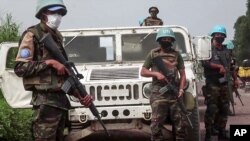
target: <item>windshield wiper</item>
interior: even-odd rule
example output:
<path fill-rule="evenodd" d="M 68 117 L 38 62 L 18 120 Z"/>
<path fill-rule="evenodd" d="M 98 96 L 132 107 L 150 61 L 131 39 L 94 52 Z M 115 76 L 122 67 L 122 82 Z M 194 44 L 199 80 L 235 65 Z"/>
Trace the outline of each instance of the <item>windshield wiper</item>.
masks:
<path fill-rule="evenodd" d="M 73 37 L 70 41 L 65 44 L 64 48 L 65 48 L 77 37 L 81 34 L 82 34 L 82 32 L 81 30 L 78 34 Z"/>
<path fill-rule="evenodd" d="M 157 30 L 155 27 L 154 29 L 142 38 L 139 43 L 141 43 L 150 35 Z"/>

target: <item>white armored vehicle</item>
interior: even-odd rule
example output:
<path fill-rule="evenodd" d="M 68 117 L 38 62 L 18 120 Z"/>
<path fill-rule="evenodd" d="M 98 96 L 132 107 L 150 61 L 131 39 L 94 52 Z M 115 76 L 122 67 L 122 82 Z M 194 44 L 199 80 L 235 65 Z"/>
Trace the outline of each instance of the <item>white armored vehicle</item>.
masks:
<path fill-rule="evenodd" d="M 65 49 L 68 54 L 70 61 L 74 62 L 79 72 L 85 77 L 80 80 L 85 86 L 87 92 L 93 97 L 94 103 L 98 110 L 105 125 L 108 130 L 134 130 L 140 132 L 151 133 L 150 128 L 151 110 L 148 98 L 150 94 L 151 78 L 145 78 L 140 76 L 140 71 L 145 58 L 151 49 L 158 47 L 158 43 L 155 41 L 157 31 L 162 26 L 152 26 L 148 27 L 133 27 L 101 28 L 82 29 L 62 30 L 64 38 Z M 190 35 L 184 26 L 168 26 L 174 31 L 176 38 L 175 47 L 182 55 L 185 61 L 186 74 L 187 78 L 186 92 L 189 96 L 184 99 L 187 108 L 191 113 L 189 116 L 192 122 L 194 128 L 189 130 L 189 135 L 188 140 L 193 141 L 199 141 L 199 114 L 197 102 L 196 76 L 195 72 L 198 64 L 196 52 Z M 0 46 L 0 85 L 6 100 L 11 107 L 16 108 L 26 108 L 30 107 L 31 93 L 24 90 L 21 78 L 17 77 L 10 66 L 12 62 L 7 62 L 7 57 L 17 50 L 18 43 L 2 43 Z M 84 107 L 73 97 L 69 97 L 72 107 L 68 113 L 70 124 L 69 133 L 67 137 L 67 141 L 73 141 L 81 139 L 97 131 L 103 131 L 102 127 L 96 118 L 92 114 L 89 109 Z M 198 50 L 201 54 L 203 50 Z"/>

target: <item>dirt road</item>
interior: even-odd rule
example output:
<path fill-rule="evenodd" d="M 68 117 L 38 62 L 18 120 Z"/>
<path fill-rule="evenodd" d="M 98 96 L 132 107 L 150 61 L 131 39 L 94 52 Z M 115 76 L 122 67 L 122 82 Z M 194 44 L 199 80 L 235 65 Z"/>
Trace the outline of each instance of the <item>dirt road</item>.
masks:
<path fill-rule="evenodd" d="M 226 128 L 229 130 L 231 124 L 232 125 L 236 125 L 234 124 L 241 125 L 250 125 L 250 92 L 244 92 L 244 90 L 240 89 L 238 90 L 241 96 L 242 101 L 244 105 L 243 107 L 239 100 L 239 99 L 235 97 L 235 93 L 234 96 L 234 100 L 236 105 L 235 106 L 235 111 L 236 115 L 234 116 L 229 116 L 228 123 Z M 200 126 L 201 130 L 201 141 L 205 140 L 204 139 L 205 133 L 204 124 L 203 120 L 204 116 L 205 107 L 201 106 L 200 112 L 201 118 Z M 215 139 L 214 141 L 216 141 L 216 136 Z"/>
<path fill-rule="evenodd" d="M 235 104 L 236 102 L 235 109 L 236 115 L 234 116 L 229 116 L 228 124 L 227 125 L 227 129 L 229 129 L 229 126 L 235 124 L 249 124 L 250 126 L 250 92 L 246 93 L 241 89 L 239 89 L 239 93 L 241 94 L 241 98 L 244 104 L 244 106 L 242 106 L 238 98 L 235 97 L 235 94 L 234 97 Z M 95 134 L 88 137 L 83 140 L 85 141 L 150 141 L 150 136 L 147 134 L 137 134 L 133 132 L 135 131 L 111 131 L 111 136 L 110 138 L 106 138 L 104 134 L 102 133 Z M 204 120 L 205 105 L 203 104 L 204 98 L 200 94 L 199 98 L 199 102 L 200 120 L 201 141 L 204 141 L 205 130 L 204 125 L 203 118 Z M 214 141 L 218 140 L 216 139 L 218 138 L 214 137 Z"/>

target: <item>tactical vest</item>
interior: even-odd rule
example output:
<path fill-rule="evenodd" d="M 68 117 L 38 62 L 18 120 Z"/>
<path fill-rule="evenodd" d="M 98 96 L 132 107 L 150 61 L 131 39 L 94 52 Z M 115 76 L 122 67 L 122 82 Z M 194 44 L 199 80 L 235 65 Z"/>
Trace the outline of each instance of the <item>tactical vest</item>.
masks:
<path fill-rule="evenodd" d="M 150 17 L 149 17 L 145 19 L 144 22 L 145 26 L 151 26 L 158 25 L 162 25 L 163 24 L 161 19 L 158 18 L 154 19 Z"/>
<path fill-rule="evenodd" d="M 212 56 L 210 60 L 210 62 L 216 64 L 223 65 L 223 64 L 220 58 L 220 55 L 225 55 L 227 63 L 229 63 L 229 67 L 230 65 L 232 56 L 230 52 L 231 51 L 227 49 L 226 46 L 223 46 L 222 50 L 219 50 L 214 47 L 212 49 Z M 215 83 L 219 83 L 219 79 L 223 77 L 224 77 L 224 75 L 219 73 L 219 69 L 213 69 L 209 67 L 204 67 L 204 74 L 207 80 Z"/>
<path fill-rule="evenodd" d="M 174 74 L 174 81 L 171 83 L 177 85 L 179 84 L 179 78 L 177 66 L 178 62 L 178 52 L 176 52 L 176 51 L 172 49 L 167 53 L 160 53 L 160 48 L 157 48 L 151 51 L 151 58 L 153 58 L 159 56 L 161 57 L 166 67 L 170 72 L 172 74 Z M 160 72 L 154 63 L 152 66 L 152 71 L 155 71 Z M 153 78 L 153 83 L 154 83 L 158 84 L 163 85 L 159 83 L 162 83 L 160 82 L 155 78 Z M 167 79 L 169 79 L 168 77 Z"/>
<path fill-rule="evenodd" d="M 52 92 L 61 90 L 61 87 L 65 80 L 67 76 L 58 76 L 56 71 L 54 69 L 50 68 L 48 68 L 42 73 L 41 73 L 38 75 L 30 77 L 23 77 L 23 82 L 25 90 L 35 91 L 33 90 L 42 91 L 50 91 Z M 20 44 L 24 36 L 27 32 L 32 32 L 34 35 L 34 53 L 33 60 L 36 61 L 42 61 L 50 59 L 54 59 L 48 51 L 43 45 L 43 44 L 39 42 L 45 33 L 43 32 L 41 27 L 39 23 L 38 25 L 37 25 L 30 27 L 25 31 L 24 32 L 19 42 L 19 44 Z M 60 33 L 58 32 L 57 31 L 56 35 L 58 39 L 56 40 L 55 40 L 60 48 L 59 48 L 61 51 L 64 57 L 67 59 L 66 53 L 62 45 L 62 37 Z"/>

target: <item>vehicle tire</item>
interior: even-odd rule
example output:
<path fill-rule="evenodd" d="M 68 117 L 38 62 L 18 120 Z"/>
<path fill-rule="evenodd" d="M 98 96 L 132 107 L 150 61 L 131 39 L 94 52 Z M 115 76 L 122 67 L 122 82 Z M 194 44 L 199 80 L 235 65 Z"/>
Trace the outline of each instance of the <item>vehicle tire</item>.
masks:
<path fill-rule="evenodd" d="M 188 129 L 188 135 L 186 141 L 200 141 L 200 121 L 199 112 L 198 103 L 198 99 L 196 96 L 195 101 L 195 106 L 191 113 L 191 115 L 189 115 L 189 117 L 192 123 L 193 129 L 189 126 Z"/>

